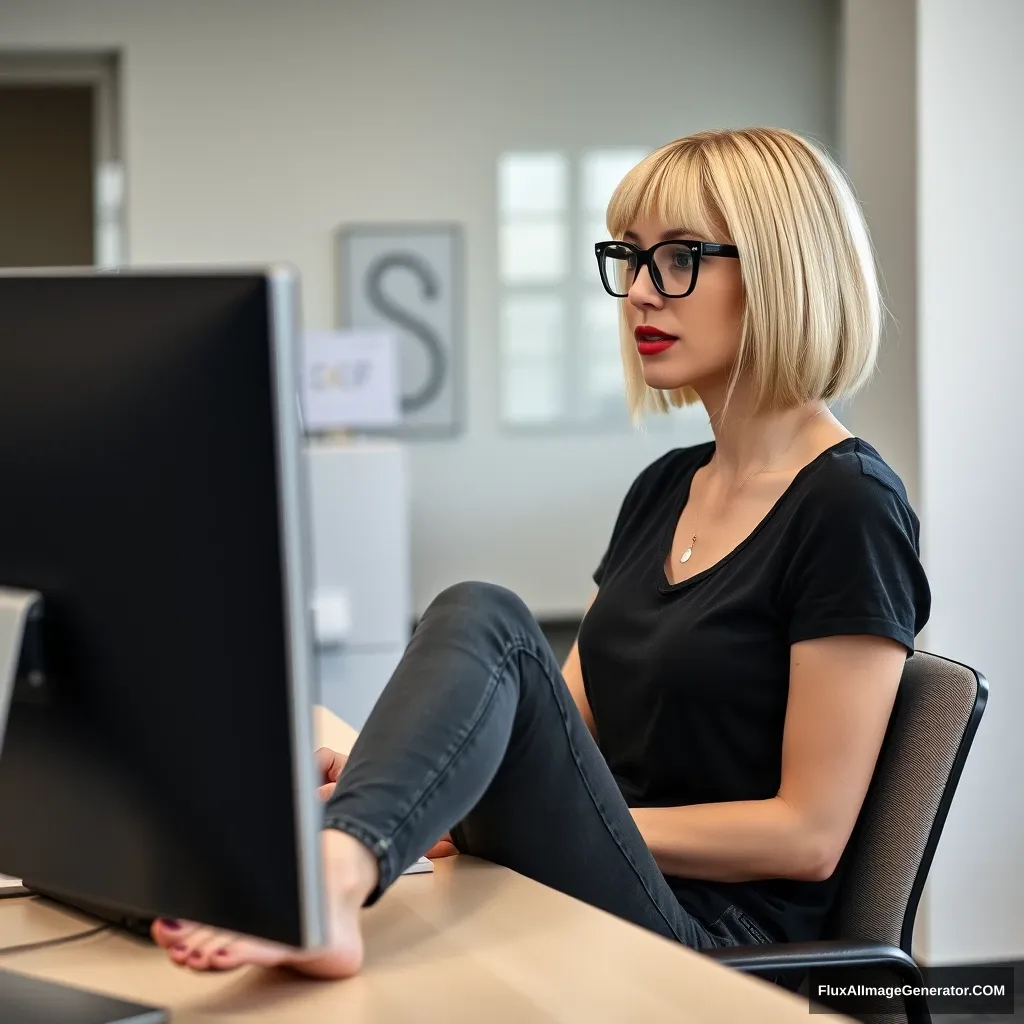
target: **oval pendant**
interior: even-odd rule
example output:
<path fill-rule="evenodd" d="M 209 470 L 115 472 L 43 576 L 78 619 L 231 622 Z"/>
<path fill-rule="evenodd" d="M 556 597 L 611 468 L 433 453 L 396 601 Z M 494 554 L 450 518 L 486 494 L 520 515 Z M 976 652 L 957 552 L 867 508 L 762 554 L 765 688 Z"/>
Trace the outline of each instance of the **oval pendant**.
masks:
<path fill-rule="evenodd" d="M 692 547 L 688 547 L 683 553 L 680 559 L 680 561 L 684 563 L 688 561 L 692 554 Z"/>

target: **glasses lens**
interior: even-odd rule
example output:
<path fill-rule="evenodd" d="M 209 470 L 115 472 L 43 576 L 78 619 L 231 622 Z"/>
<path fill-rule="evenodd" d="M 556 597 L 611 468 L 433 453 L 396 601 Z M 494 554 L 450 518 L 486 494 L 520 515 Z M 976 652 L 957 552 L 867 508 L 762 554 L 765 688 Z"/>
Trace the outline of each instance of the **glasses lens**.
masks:
<path fill-rule="evenodd" d="M 682 296 L 689 291 L 692 281 L 695 259 L 693 251 L 687 246 L 675 243 L 660 246 L 653 254 L 654 267 L 659 278 L 658 283 L 668 296 Z"/>
<path fill-rule="evenodd" d="M 618 296 L 626 296 L 633 281 L 636 262 L 634 252 L 626 246 L 611 245 L 606 247 L 603 251 L 601 268 L 604 280 L 612 293 Z"/>

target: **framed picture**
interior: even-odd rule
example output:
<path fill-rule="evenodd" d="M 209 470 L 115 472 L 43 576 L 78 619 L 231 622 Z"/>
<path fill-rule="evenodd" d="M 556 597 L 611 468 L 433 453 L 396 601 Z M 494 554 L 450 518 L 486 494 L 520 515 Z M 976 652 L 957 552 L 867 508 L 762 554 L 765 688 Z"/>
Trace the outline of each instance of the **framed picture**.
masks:
<path fill-rule="evenodd" d="M 400 436 L 452 436 L 461 430 L 463 391 L 462 235 L 458 226 L 449 224 L 345 225 L 336 234 L 337 326 L 341 328 L 387 328 L 397 334 L 401 424 L 384 432 Z"/>

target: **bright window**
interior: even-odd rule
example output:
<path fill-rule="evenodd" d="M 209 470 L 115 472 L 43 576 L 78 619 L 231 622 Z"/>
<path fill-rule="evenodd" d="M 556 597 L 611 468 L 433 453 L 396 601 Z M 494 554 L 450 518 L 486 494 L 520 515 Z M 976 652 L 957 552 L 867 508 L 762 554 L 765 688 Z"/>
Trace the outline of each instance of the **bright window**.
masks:
<path fill-rule="evenodd" d="M 602 148 L 571 155 L 554 151 L 509 152 L 502 155 L 498 164 L 499 264 L 501 304 L 501 415 L 503 423 L 514 426 L 626 422 L 618 336 L 618 302 L 602 290 L 593 253 L 594 242 L 606 237 L 605 212 L 610 195 L 625 173 L 648 152 L 638 148 Z"/>

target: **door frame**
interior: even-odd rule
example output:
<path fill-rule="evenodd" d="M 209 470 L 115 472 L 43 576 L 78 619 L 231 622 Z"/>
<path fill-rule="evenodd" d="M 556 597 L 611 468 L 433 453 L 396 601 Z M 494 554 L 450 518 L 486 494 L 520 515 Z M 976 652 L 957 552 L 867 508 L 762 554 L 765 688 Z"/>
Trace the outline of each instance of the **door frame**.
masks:
<path fill-rule="evenodd" d="M 115 51 L 23 51 L 0 49 L 0 86 L 37 86 L 84 85 L 92 87 L 94 136 L 94 177 L 93 181 L 94 223 L 93 262 L 97 267 L 115 267 L 128 263 L 126 200 L 127 186 L 122 143 L 121 68 L 120 54 Z"/>

